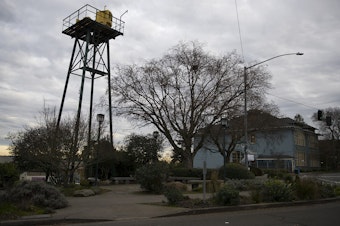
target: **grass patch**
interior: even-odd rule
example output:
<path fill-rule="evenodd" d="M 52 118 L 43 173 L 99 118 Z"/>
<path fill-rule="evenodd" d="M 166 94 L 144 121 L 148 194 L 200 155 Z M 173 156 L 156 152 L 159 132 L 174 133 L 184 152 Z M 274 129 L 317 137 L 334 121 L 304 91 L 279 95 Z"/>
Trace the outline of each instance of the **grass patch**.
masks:
<path fill-rule="evenodd" d="M 15 204 L 7 202 L 2 202 L 4 203 L 0 203 L 0 220 L 12 220 L 17 219 L 20 217 L 34 215 L 47 214 L 52 212 L 54 212 L 49 209 L 39 207 L 35 206 L 30 206 L 30 208 L 24 210 L 15 205 Z"/>
<path fill-rule="evenodd" d="M 70 197 L 74 196 L 74 192 L 78 190 L 86 189 L 90 189 L 94 191 L 95 194 L 102 194 L 111 191 L 110 189 L 106 189 L 101 187 L 91 187 L 79 185 L 71 185 L 64 187 L 60 187 L 59 189 L 61 193 L 63 193 L 66 197 Z"/>

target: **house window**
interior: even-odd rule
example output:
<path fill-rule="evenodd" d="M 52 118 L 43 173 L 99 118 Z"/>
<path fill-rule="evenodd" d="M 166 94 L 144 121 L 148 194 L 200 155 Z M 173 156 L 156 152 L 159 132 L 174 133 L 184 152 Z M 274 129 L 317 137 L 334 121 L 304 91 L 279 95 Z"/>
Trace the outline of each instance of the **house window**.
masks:
<path fill-rule="evenodd" d="M 256 139 L 255 135 L 251 135 L 250 137 L 250 141 L 253 145 L 254 144 L 256 143 Z"/>
<path fill-rule="evenodd" d="M 294 136 L 295 140 L 295 144 L 301 146 L 305 146 L 305 137 L 303 132 L 301 131 L 295 131 Z"/>
<path fill-rule="evenodd" d="M 296 155 L 296 166 L 306 166 L 305 155 L 305 153 L 303 152 L 297 152 Z"/>
<path fill-rule="evenodd" d="M 240 153 L 239 151 L 234 151 L 236 152 L 232 152 L 232 162 L 235 163 L 239 163 L 241 158 Z"/>
<path fill-rule="evenodd" d="M 309 137 L 309 146 L 313 148 L 317 148 L 318 146 L 318 142 L 316 136 L 312 135 L 310 136 Z"/>

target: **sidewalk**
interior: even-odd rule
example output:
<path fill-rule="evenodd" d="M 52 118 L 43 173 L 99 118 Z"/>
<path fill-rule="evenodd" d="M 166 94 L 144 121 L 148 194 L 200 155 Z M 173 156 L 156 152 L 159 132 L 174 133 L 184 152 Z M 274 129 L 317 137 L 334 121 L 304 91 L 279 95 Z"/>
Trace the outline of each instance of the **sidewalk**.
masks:
<path fill-rule="evenodd" d="M 177 213 L 188 209 L 164 206 L 160 206 L 161 203 L 166 201 L 165 195 L 159 195 L 140 193 L 137 192 L 141 190 L 139 184 L 129 184 L 127 185 L 119 185 L 105 186 L 104 189 L 110 189 L 111 191 L 99 195 L 88 197 L 70 197 L 68 198 L 70 206 L 66 208 L 58 210 L 52 217 L 58 219 L 99 219 L 114 220 L 144 218 L 148 218 Z"/>
<path fill-rule="evenodd" d="M 0 225 L 45 225 L 49 222 L 63 222 L 74 223 L 94 221 L 106 221 L 148 218 L 157 217 L 167 215 L 178 214 L 189 209 L 175 207 L 163 206 L 162 203 L 167 201 L 164 195 L 158 195 L 141 193 L 140 185 L 136 184 L 127 184 L 125 185 L 116 185 L 104 186 L 103 188 L 111 190 L 111 191 L 98 195 L 87 197 L 66 197 L 69 202 L 69 206 L 65 208 L 56 210 L 54 214 L 39 215 L 24 217 L 19 220 L 0 222 Z"/>

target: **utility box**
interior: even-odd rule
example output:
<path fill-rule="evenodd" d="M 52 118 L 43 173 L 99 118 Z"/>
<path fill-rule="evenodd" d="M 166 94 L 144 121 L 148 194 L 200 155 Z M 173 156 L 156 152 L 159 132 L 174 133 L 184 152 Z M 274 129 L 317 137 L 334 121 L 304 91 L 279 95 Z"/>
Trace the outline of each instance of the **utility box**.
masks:
<path fill-rule="evenodd" d="M 96 22 L 98 22 L 107 26 L 112 27 L 112 13 L 108 10 L 104 10 L 102 11 L 97 11 L 96 16 Z"/>

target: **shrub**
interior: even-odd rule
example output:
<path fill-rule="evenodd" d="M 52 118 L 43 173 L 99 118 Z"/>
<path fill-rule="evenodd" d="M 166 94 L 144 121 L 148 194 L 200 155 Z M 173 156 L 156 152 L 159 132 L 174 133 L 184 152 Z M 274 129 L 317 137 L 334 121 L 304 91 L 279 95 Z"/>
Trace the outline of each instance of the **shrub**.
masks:
<path fill-rule="evenodd" d="M 240 201 L 240 199 L 239 192 L 235 189 L 232 187 L 224 185 L 214 196 L 214 201 L 219 205 L 238 205 Z"/>
<path fill-rule="evenodd" d="M 244 166 L 239 164 L 233 163 L 229 163 L 227 164 L 226 165 L 226 177 L 230 179 L 254 179 L 255 177 L 255 175 L 251 172 Z M 219 171 L 220 179 L 223 179 L 224 169 L 222 166 Z"/>
<path fill-rule="evenodd" d="M 319 195 L 318 188 L 317 184 L 312 180 L 310 179 L 297 179 L 295 185 L 295 193 L 298 199 L 305 200 L 312 200 L 318 198 Z"/>
<path fill-rule="evenodd" d="M 250 167 L 250 171 L 256 176 L 262 176 L 263 174 L 262 170 L 256 167 Z"/>
<path fill-rule="evenodd" d="M 242 191 L 255 190 L 259 190 L 263 187 L 264 181 L 263 179 L 259 179 L 255 178 L 257 179 L 240 179 L 242 180 L 235 179 L 226 181 L 225 184 L 232 187 L 237 190 Z"/>
<path fill-rule="evenodd" d="M 263 199 L 263 201 L 274 202 L 278 202 L 291 201 L 293 198 L 292 193 L 292 189 L 290 185 L 291 184 L 286 184 L 283 182 L 279 180 L 268 180 L 263 184 L 263 188 L 261 190 L 261 195 Z"/>
<path fill-rule="evenodd" d="M 184 200 L 184 197 L 180 190 L 174 186 L 166 186 L 164 190 L 164 195 L 167 199 L 169 204 L 171 205 L 175 205 L 179 203 L 180 201 Z"/>
<path fill-rule="evenodd" d="M 210 180 L 207 184 L 207 191 L 210 192 L 214 193 L 215 192 L 219 190 L 221 186 L 221 182 L 219 181 L 218 180 L 218 171 L 214 170 L 216 171 L 211 171 L 210 176 Z"/>
<path fill-rule="evenodd" d="M 293 177 L 291 173 L 287 172 L 287 170 L 270 169 L 266 169 L 265 171 L 264 169 L 264 173 L 268 175 L 268 178 L 277 179 L 281 179 L 286 181 L 287 182 L 291 182 L 293 181 Z"/>
<path fill-rule="evenodd" d="M 335 192 L 335 196 L 340 196 L 340 187 L 338 186 L 337 186 L 334 191 Z"/>
<path fill-rule="evenodd" d="M 170 171 L 170 176 L 181 177 L 196 177 L 201 178 L 202 176 L 202 169 L 196 169 L 180 168 L 172 168 Z"/>
<path fill-rule="evenodd" d="M 251 195 L 252 202 L 253 200 L 255 203 L 259 203 L 261 202 L 263 198 L 262 197 L 261 191 L 259 190 L 252 190 L 250 195 Z"/>
<path fill-rule="evenodd" d="M 295 192 L 298 199 L 305 200 L 311 200 L 321 198 L 326 198 L 335 197 L 336 195 L 336 191 L 335 189 L 336 187 L 329 184 L 324 183 L 310 179 L 297 179 L 295 185 Z"/>
<path fill-rule="evenodd" d="M 13 163 L 0 163 L 0 187 L 6 187 L 4 188 L 11 187 L 18 179 L 19 181 L 19 172 L 15 164 Z"/>
<path fill-rule="evenodd" d="M 44 207 L 55 209 L 63 208 L 68 205 L 67 201 L 65 197 L 59 190 L 54 187 L 43 182 L 34 182 L 24 181 L 19 183 L 10 190 L 8 196 L 9 201 L 15 203 L 20 207 L 24 209 L 29 208 L 33 205 L 35 206 Z"/>
<path fill-rule="evenodd" d="M 157 163 L 155 163 L 146 165 L 141 167 L 136 170 L 136 179 L 139 184 L 140 184 L 141 188 L 151 192 L 158 193 L 160 194 L 163 190 L 163 184 L 166 180 L 167 179 L 168 169 L 166 164 L 161 162 Z"/>
<path fill-rule="evenodd" d="M 175 181 L 173 182 L 169 182 L 164 186 L 167 187 L 174 187 L 179 190 L 183 192 L 186 191 L 187 191 L 187 185 L 181 182 Z"/>
<path fill-rule="evenodd" d="M 336 195 L 335 188 L 336 187 L 329 184 L 324 184 L 319 182 L 318 184 L 319 186 L 320 197 L 323 198 L 328 198 L 335 197 Z"/>

